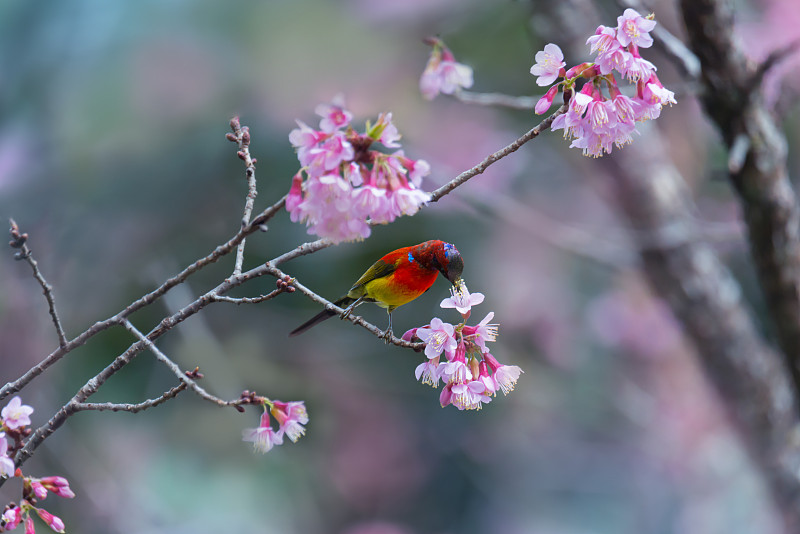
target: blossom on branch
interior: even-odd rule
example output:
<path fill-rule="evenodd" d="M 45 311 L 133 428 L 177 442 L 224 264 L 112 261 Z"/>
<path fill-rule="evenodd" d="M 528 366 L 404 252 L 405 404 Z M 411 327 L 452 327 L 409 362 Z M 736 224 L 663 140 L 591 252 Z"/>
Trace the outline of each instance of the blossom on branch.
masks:
<path fill-rule="evenodd" d="M 386 224 L 403 215 L 413 215 L 430 199 L 430 195 L 419 188 L 422 178 L 431 172 L 426 161 L 409 159 L 401 149 L 387 154 L 371 148 L 377 142 L 390 149 L 400 148 L 398 141 L 401 136 L 392 121 L 392 113 L 382 113 L 374 125 L 367 122 L 365 132 L 359 134 L 350 124 L 353 115 L 345 109 L 341 98 L 337 97 L 332 104 L 321 104 L 316 111 L 322 117 L 319 130 L 313 129 L 301 121 L 297 121 L 298 127 L 289 133 L 289 140 L 296 149 L 301 168 L 293 177 L 291 187 L 286 199 L 286 208 L 290 213 L 292 221 L 307 223 L 308 233 L 331 239 L 335 242 L 359 240 L 370 236 L 370 223 Z"/>
<path fill-rule="evenodd" d="M 430 324 L 407 331 L 402 338 L 407 341 L 419 340 L 425 343 L 425 354 L 428 360 L 415 368 L 415 375 L 418 381 L 436 388 L 440 381 L 445 384 L 439 399 L 442 407 L 452 404 L 460 410 L 481 409 L 482 405 L 490 402 L 498 390 L 506 394 L 512 391 L 522 371 L 519 367 L 500 364 L 490 353 L 486 343 L 497 339 L 499 325 L 491 322 L 495 314 L 490 311 L 478 325 L 470 326 L 463 322 L 456 327 L 437 318 L 432 319 Z M 462 281 L 452 293 L 452 297 L 441 302 L 441 308 L 456 308 L 462 315 L 464 322 L 468 319 L 471 307 L 483 301 L 485 297 L 480 293 L 470 293 Z"/>
<path fill-rule="evenodd" d="M 30 415 L 34 410 L 31 406 L 23 405 L 20 396 L 14 396 L 11 400 L 0 412 L 0 417 L 2 417 L 2 423 L 5 428 L 9 430 L 15 430 L 23 426 L 27 426 L 31 424 Z"/>
<path fill-rule="evenodd" d="M 596 54 L 593 62 L 577 65 L 565 71 L 562 63 L 556 75 L 556 67 L 561 60 L 560 49 L 554 44 L 547 44 L 544 50 L 536 54 L 536 63 L 530 71 L 535 74 L 539 85 L 548 85 L 560 77 L 562 80 L 548 90 L 535 106 L 535 113 L 542 114 L 549 109 L 558 90 L 564 91 L 569 103 L 568 112 L 555 118 L 551 126 L 552 130 L 564 129 L 564 136 L 573 139 L 571 147 L 582 149 L 584 155 L 598 157 L 611 152 L 614 146 L 621 147 L 631 142 L 638 122 L 658 118 L 663 106 L 676 103 L 673 92 L 663 87 L 656 74 L 656 66 L 640 56 L 639 49 L 649 47 L 654 43 L 649 33 L 657 23 L 650 17 L 643 17 L 630 7 L 618 19 L 618 27 L 599 26 L 594 35 L 586 39 L 591 53 Z M 631 96 L 623 94 L 614 72 L 636 86 Z M 583 84 L 578 92 L 579 83 Z"/>
<path fill-rule="evenodd" d="M 243 441 L 252 442 L 256 451 L 266 453 L 274 446 L 283 444 L 283 436 L 288 437 L 293 443 L 304 435 L 306 430 L 304 425 L 308 423 L 309 418 L 303 401 L 284 402 L 277 400 L 271 400 L 261 397 L 261 401 L 264 407 L 259 426 L 255 428 L 243 430 Z M 272 427 L 270 414 L 278 423 L 277 431 Z"/>
<path fill-rule="evenodd" d="M 452 53 L 439 38 L 431 37 L 424 41 L 433 47 L 427 64 L 420 79 L 420 90 L 424 98 L 431 100 L 441 93 L 446 94 L 453 94 L 464 88 L 470 88 L 473 84 L 473 74 L 472 67 L 456 62 Z"/>
<path fill-rule="evenodd" d="M 15 465 L 12 459 L 8 455 L 8 443 L 4 432 L 0 432 L 0 477 L 13 477 L 15 470 Z"/>

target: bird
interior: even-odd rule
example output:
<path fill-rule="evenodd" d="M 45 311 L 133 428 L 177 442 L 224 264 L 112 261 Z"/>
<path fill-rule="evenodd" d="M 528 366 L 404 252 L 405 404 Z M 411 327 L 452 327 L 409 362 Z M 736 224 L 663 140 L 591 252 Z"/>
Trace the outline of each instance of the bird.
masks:
<path fill-rule="evenodd" d="M 365 302 L 372 302 L 387 310 L 389 317 L 389 324 L 382 336 L 388 344 L 392 336 L 392 312 L 397 308 L 417 298 L 431 287 L 440 273 L 456 288 L 460 284 L 464 265 L 462 257 L 454 245 L 440 240 L 430 240 L 413 246 L 403 247 L 388 253 L 373 264 L 355 283 L 345 295 L 333 303 L 344 310 L 340 317 L 345 320 L 357 306 Z M 325 309 L 289 333 L 290 337 L 298 335 L 337 314 L 333 310 Z"/>

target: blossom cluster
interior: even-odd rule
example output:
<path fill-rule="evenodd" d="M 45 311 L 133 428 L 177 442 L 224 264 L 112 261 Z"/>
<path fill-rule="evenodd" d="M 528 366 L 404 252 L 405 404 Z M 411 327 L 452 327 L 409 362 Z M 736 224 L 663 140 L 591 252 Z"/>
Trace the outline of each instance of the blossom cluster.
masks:
<path fill-rule="evenodd" d="M 398 216 L 415 214 L 421 205 L 429 201 L 431 195 L 419 189 L 423 177 L 429 174 L 430 168 L 427 162 L 406 157 L 398 142 L 401 136 L 392 121 L 392 113 L 381 113 L 373 126 L 367 121 L 365 134 L 359 133 L 351 126 L 352 114 L 345 107 L 340 97 L 330 104 L 320 104 L 315 111 L 321 118 L 318 131 L 298 120 L 298 127 L 290 132 L 289 140 L 296 149 L 301 168 L 294 177 L 285 203 L 293 222 L 301 221 L 307 224 L 308 232 L 337 242 L 363 239 L 370 235 L 370 224 L 391 222 Z M 388 154 L 371 148 L 377 141 L 388 149 L 400 149 Z"/>
<path fill-rule="evenodd" d="M 31 415 L 34 411 L 32 407 L 23 404 L 19 396 L 15 396 L 0 412 L 0 476 L 21 478 L 23 483 L 21 504 L 11 503 L 6 505 L 0 517 L 0 532 L 15 530 L 23 522 L 26 534 L 35 534 L 34 513 L 53 531 L 61 533 L 65 532 L 65 525 L 61 519 L 37 505 L 47 497 L 49 493 L 65 498 L 73 498 L 75 495 L 64 477 L 52 476 L 37 478 L 23 475 L 21 469 L 15 467 L 12 457 L 22 446 L 24 438 L 30 435 Z M 14 441 L 11 446 L 8 439 Z"/>
<path fill-rule="evenodd" d="M 621 147 L 631 142 L 637 122 L 658 118 L 664 105 L 676 103 L 673 92 L 663 87 L 656 74 L 656 66 L 640 56 L 639 49 L 649 47 L 654 43 L 650 33 L 657 23 L 650 17 L 643 17 L 636 11 L 629 8 L 618 18 L 616 27 L 599 26 L 594 35 L 587 40 L 591 53 L 597 54 L 593 62 L 586 62 L 566 70 L 562 50 L 551 42 L 535 55 L 536 62 L 531 69 L 531 74 L 537 76 L 537 85 L 548 86 L 560 78 L 564 79 L 551 87 L 535 106 L 536 114 L 542 114 L 548 110 L 560 89 L 569 97 L 569 111 L 553 120 L 551 130 L 563 129 L 565 137 L 573 138 L 571 147 L 583 149 L 583 154 L 598 157 L 611 152 L 614 145 Z M 621 93 L 614 71 L 635 85 L 635 94 L 631 97 Z M 574 94 L 576 82 L 581 78 L 585 81 L 580 91 Z M 602 92 L 604 85 L 608 95 Z"/>
<path fill-rule="evenodd" d="M 442 407 L 452 404 L 460 410 L 481 409 L 482 405 L 491 401 L 498 390 L 506 394 L 512 392 L 522 370 L 518 366 L 501 364 L 491 353 L 486 343 L 496 341 L 499 324 L 490 323 L 495 314 L 491 312 L 476 326 L 466 326 L 472 307 L 484 301 L 484 295 L 480 293 L 470 293 L 463 281 L 451 291 L 451 297 L 443 300 L 440 306 L 444 308 L 455 308 L 462 316 L 463 322 L 456 326 L 445 322 L 437 317 L 432 319 L 430 324 L 407 331 L 402 338 L 407 341 L 419 340 L 425 343 L 424 353 L 428 360 L 418 366 L 415 371 L 417 380 L 436 388 L 441 381 L 445 384 L 439 399 Z"/>
<path fill-rule="evenodd" d="M 421 92 L 424 98 L 432 101 L 439 93 L 448 94 L 454 94 L 462 88 L 470 88 L 473 84 L 473 74 L 472 67 L 456 62 L 452 53 L 440 39 L 433 37 L 425 40 L 426 43 L 432 46 L 432 51 L 419 82 Z"/>
<path fill-rule="evenodd" d="M 268 452 L 273 446 L 282 444 L 284 435 L 294 443 L 303 436 L 306 430 L 304 426 L 309 420 L 307 412 L 303 401 L 282 402 L 277 400 L 263 399 L 264 412 L 261 417 L 259 427 L 243 430 L 243 441 L 252 442 L 255 450 L 264 453 Z M 278 424 L 277 431 L 272 427 L 270 415 L 275 418 Z"/>

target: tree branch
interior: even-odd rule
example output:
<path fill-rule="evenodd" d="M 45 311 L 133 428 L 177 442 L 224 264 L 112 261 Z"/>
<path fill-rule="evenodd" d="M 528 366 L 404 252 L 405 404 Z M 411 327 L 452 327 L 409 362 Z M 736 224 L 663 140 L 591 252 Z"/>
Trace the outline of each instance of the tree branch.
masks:
<path fill-rule="evenodd" d="M 644 270 L 655 290 L 666 300 L 696 346 L 699 360 L 725 404 L 751 456 L 764 475 L 788 526 L 787 532 L 796 532 L 800 519 L 800 470 L 800 449 L 794 436 L 798 426 L 796 394 L 783 361 L 759 336 L 742 301 L 739 284 L 709 246 L 701 241 L 690 214 L 697 210 L 677 169 L 664 157 L 665 151 L 656 132 L 650 131 L 647 143 L 635 143 L 607 160 L 612 166 L 613 182 L 623 210 L 633 226 L 645 230 L 631 235 L 638 242 Z M 680 240 L 640 240 L 648 234 L 666 234 L 683 234 Z"/>
<path fill-rule="evenodd" d="M 59 345 L 62 349 L 67 345 L 67 341 L 56 307 L 52 288 L 41 273 L 31 251 L 27 245 L 28 233 L 20 234 L 19 228 L 17 224 L 13 219 L 9 219 L 10 227 L 11 240 L 9 244 L 12 248 L 16 248 L 20 251 L 14 255 L 16 260 L 25 260 L 30 266 L 33 272 L 33 276 L 41 286 L 49 308 L 49 312 L 57 334 Z"/>
<path fill-rule="evenodd" d="M 157 398 L 147 400 L 140 403 L 133 404 L 123 403 L 75 403 L 75 412 L 92 410 L 97 411 L 112 411 L 116 412 L 121 411 L 136 413 L 159 405 L 175 397 L 181 392 L 185 390 L 187 386 L 186 382 L 182 382 L 177 386 L 172 388 Z"/>
<path fill-rule="evenodd" d="M 758 68 L 747 59 L 733 34 L 734 14 L 731 4 L 720 0 L 681 0 L 681 8 L 691 46 L 702 64 L 703 105 L 718 128 L 731 153 L 731 181 L 739 196 L 748 228 L 751 250 L 759 280 L 775 327 L 779 344 L 787 359 L 796 390 L 800 390 L 800 206 L 789 179 L 786 166 L 787 143 L 777 123 L 763 103 L 759 86 L 753 86 L 753 80 L 758 78 Z"/>
<path fill-rule="evenodd" d="M 250 141 L 250 135 L 248 126 L 241 126 L 239 117 L 235 117 L 229 122 L 233 133 L 227 135 L 228 140 L 237 143 L 238 149 L 237 156 L 245 163 L 246 169 L 246 176 L 248 183 L 248 189 L 242 222 L 242 227 L 246 227 L 250 221 L 255 199 L 257 195 L 255 172 L 255 167 L 256 159 L 251 157 L 249 149 Z M 242 268 L 246 239 L 242 239 L 237 248 L 237 252 L 233 274 L 241 274 Z"/>

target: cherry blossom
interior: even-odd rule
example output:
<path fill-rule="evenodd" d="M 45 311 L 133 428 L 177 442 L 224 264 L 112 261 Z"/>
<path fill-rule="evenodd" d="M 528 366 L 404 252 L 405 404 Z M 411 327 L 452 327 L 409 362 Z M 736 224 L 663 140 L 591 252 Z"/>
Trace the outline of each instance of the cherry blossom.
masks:
<path fill-rule="evenodd" d="M 374 125 L 368 123 L 364 134 L 357 133 L 350 125 L 352 115 L 340 103 L 324 104 L 317 107 L 317 113 L 323 116 L 319 132 L 297 120 L 298 127 L 289 133 L 289 140 L 296 149 L 301 168 L 294 176 L 286 201 L 286 208 L 290 213 L 292 222 L 305 222 L 309 233 L 328 238 L 335 242 L 364 239 L 371 234 L 370 224 L 387 224 L 402 215 L 413 215 L 430 199 L 430 195 L 419 188 L 422 178 L 431 171 L 426 161 L 409 159 L 400 149 L 393 154 L 386 154 L 370 148 L 376 141 L 388 148 L 399 148 L 400 135 L 393 123 L 391 112 L 382 113 Z"/>
<path fill-rule="evenodd" d="M 14 396 L 11 400 L 0 412 L 3 421 L 3 425 L 10 430 L 14 430 L 31 424 L 30 415 L 34 410 L 31 406 L 23 405 L 20 396 Z"/>
<path fill-rule="evenodd" d="M 426 343 L 425 354 L 430 360 L 439 356 L 444 352 L 449 358 L 455 350 L 457 344 L 453 334 L 455 330 L 453 324 L 445 323 L 440 318 L 433 318 L 429 327 L 418 328 L 416 332 L 417 337 Z"/>
<path fill-rule="evenodd" d="M 275 445 L 281 445 L 283 442 L 283 431 L 275 431 L 271 428 L 269 411 L 266 411 L 262 414 L 259 426 L 255 428 L 243 430 L 243 441 L 252 442 L 255 450 L 262 453 L 266 453 Z"/>
<path fill-rule="evenodd" d="M 543 86 L 555 82 L 559 77 L 564 78 L 549 89 L 535 106 L 535 112 L 540 115 L 549 109 L 557 90 L 563 90 L 570 96 L 568 112 L 557 117 L 550 127 L 554 130 L 563 129 L 565 137 L 573 139 L 570 147 L 582 149 L 584 155 L 598 157 L 611 152 L 614 146 L 621 147 L 631 142 L 636 131 L 636 122 L 658 118 L 664 105 L 676 103 L 673 93 L 662 86 L 655 73 L 657 69 L 653 63 L 641 57 L 638 49 L 650 47 L 653 41 L 649 34 L 657 23 L 632 9 L 626 9 L 615 28 L 600 25 L 587 42 L 591 53 L 597 53 L 593 63 L 582 63 L 565 71 L 561 67 L 555 77 L 555 67 L 560 57 L 555 48 L 537 53 L 535 65 L 530 72 L 541 76 L 536 82 Z M 635 96 L 625 96 L 619 88 L 615 73 L 635 85 Z M 576 85 L 583 79 L 583 87 L 578 92 Z"/>
<path fill-rule="evenodd" d="M 530 72 L 537 77 L 536 83 L 540 86 L 547 86 L 553 83 L 563 72 L 563 68 L 565 65 L 563 53 L 560 48 L 556 44 L 550 43 L 545 46 L 543 51 L 539 51 L 535 55 L 536 64 L 531 67 Z"/>
<path fill-rule="evenodd" d="M 431 38 L 426 41 L 434 47 L 420 79 L 420 90 L 424 98 L 432 101 L 439 93 L 448 94 L 453 94 L 463 88 L 470 88 L 473 84 L 473 71 L 469 66 L 456 62 L 453 55 L 438 38 Z"/>

